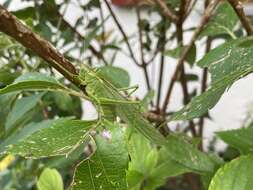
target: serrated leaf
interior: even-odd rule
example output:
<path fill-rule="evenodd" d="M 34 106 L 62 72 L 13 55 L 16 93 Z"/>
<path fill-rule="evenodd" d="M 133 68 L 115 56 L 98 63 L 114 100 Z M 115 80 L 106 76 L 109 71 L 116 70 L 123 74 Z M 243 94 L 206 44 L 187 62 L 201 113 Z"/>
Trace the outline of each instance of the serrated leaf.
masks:
<path fill-rule="evenodd" d="M 130 77 L 128 73 L 123 69 L 118 67 L 112 66 L 106 66 L 98 68 L 98 74 L 102 76 L 103 77 L 111 83 L 117 88 L 124 88 L 129 86 L 130 84 Z"/>
<path fill-rule="evenodd" d="M 55 169 L 54 169 L 47 168 L 43 170 L 42 174 L 41 174 L 37 183 L 38 190 L 64 190 L 63 181 L 61 176 L 59 172 Z"/>
<path fill-rule="evenodd" d="M 80 144 L 86 139 L 89 134 L 90 130 L 96 126 L 97 122 L 95 121 L 91 121 L 71 120 L 55 120 L 53 124 L 49 127 L 37 131 L 30 136 L 21 141 L 16 144 L 9 146 L 7 152 L 15 155 L 19 155 L 24 157 L 37 159 L 38 158 L 54 156 L 61 155 L 67 155 L 73 151 Z"/>
<path fill-rule="evenodd" d="M 223 167 L 219 169 L 213 178 L 208 189 L 209 190 L 251 190 L 253 186 L 253 182 L 252 178 L 253 174 L 253 155 L 248 155 L 250 156 L 242 156 L 228 163 Z"/>
<path fill-rule="evenodd" d="M 253 140 L 252 142 L 253 136 L 253 126 L 249 126 L 251 127 L 233 130 L 218 132 L 217 131 L 217 136 L 229 145 L 239 150 L 240 150 L 241 154 L 246 154 L 253 153 Z"/>
<path fill-rule="evenodd" d="M 0 90 L 0 95 L 12 92 L 27 90 L 33 90 L 31 91 L 38 90 L 58 90 L 56 89 L 64 90 L 65 88 L 64 86 L 55 79 L 54 78 L 47 75 L 35 72 L 31 73 L 27 73 L 19 77 L 11 84 Z"/>
<path fill-rule="evenodd" d="M 50 167 L 56 168 L 59 169 L 68 169 L 70 166 L 73 167 L 73 165 L 79 163 L 81 159 L 85 158 L 86 156 L 85 154 L 84 156 L 84 151 L 87 146 L 88 146 L 91 141 L 91 138 L 87 137 L 83 143 L 78 146 L 75 150 L 68 155 L 68 157 L 64 156 L 59 156 L 52 158 L 48 159 L 45 163 L 45 166 Z"/>
<path fill-rule="evenodd" d="M 51 126 L 54 124 L 55 120 L 43 120 L 45 121 L 37 122 L 33 122 L 26 125 L 21 129 L 16 131 L 9 136 L 6 137 L 0 144 L 0 152 L 6 151 L 9 145 L 14 144 L 15 144 L 18 142 L 23 140 L 31 135 L 35 132 L 40 130 Z M 69 118 L 61 118 L 57 120 L 69 120 Z"/>
<path fill-rule="evenodd" d="M 113 190 L 117 189 L 122 190 L 127 190 L 126 177 L 126 172 L 128 160 L 128 155 L 125 140 L 124 133 L 121 128 L 117 127 L 118 128 L 111 129 L 111 139 L 106 139 L 100 136 L 96 138 L 97 149 L 90 159 L 84 161 L 79 164 L 76 169 L 74 179 L 72 186 L 72 190 L 96 190 L 100 189 Z"/>
<path fill-rule="evenodd" d="M 238 17 L 234 10 L 228 2 L 223 2 L 225 3 L 221 3 L 217 9 L 214 16 L 211 19 L 208 24 L 202 32 L 200 36 L 200 37 L 207 36 L 216 36 L 222 34 L 227 34 L 232 33 L 234 28 L 238 22 Z"/>
<path fill-rule="evenodd" d="M 252 38 L 249 37 L 230 41 L 216 48 L 209 53 L 202 59 L 197 64 L 202 67 L 207 67 L 209 72 L 211 73 L 212 83 L 210 88 L 205 92 L 199 96 L 193 98 L 191 102 L 183 108 L 171 116 L 170 120 L 188 120 L 199 117 L 207 113 L 208 110 L 215 106 L 218 101 L 226 89 L 230 87 L 234 82 L 247 75 L 253 72 L 253 67 L 252 57 L 253 53 L 253 47 Z"/>

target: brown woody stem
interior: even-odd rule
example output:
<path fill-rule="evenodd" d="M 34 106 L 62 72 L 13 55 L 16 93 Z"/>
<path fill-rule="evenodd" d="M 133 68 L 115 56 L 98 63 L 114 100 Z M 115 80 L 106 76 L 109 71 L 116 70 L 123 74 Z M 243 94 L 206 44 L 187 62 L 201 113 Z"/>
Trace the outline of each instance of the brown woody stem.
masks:
<path fill-rule="evenodd" d="M 53 45 L 35 33 L 28 27 L 25 25 L 3 7 L 0 4 L 0 31 L 12 37 L 24 46 L 40 56 L 41 58 L 45 60 L 53 67 L 63 75 L 63 76 L 76 85 L 80 87 L 80 81 L 75 76 L 79 74 L 73 64 L 60 53 L 57 51 Z M 82 90 L 85 92 L 84 87 Z"/>
<path fill-rule="evenodd" d="M 249 19 L 245 14 L 243 8 L 243 6 L 241 2 L 237 0 L 229 0 L 229 2 L 237 14 L 242 24 L 246 31 L 247 31 L 248 35 L 253 35 L 253 27 L 250 20 Z"/>

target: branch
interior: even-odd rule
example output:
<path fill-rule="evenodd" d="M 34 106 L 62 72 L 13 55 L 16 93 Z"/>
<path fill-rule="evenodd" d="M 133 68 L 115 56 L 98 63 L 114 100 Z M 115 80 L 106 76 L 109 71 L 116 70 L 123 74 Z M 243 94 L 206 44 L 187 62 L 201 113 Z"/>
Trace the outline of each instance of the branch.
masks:
<path fill-rule="evenodd" d="M 125 43 L 126 43 L 127 46 L 131 57 L 133 61 L 134 61 L 137 66 L 141 66 L 138 62 L 134 55 L 133 51 L 130 44 L 127 36 L 124 30 L 118 20 L 110 5 L 107 0 L 104 0 L 105 3 L 115 23 L 122 35 Z"/>
<path fill-rule="evenodd" d="M 206 68 L 204 68 L 202 76 L 201 91 L 201 93 L 204 93 L 206 91 L 207 87 L 208 71 L 208 69 Z M 200 138 L 204 137 L 203 136 L 203 134 L 204 126 L 205 116 L 202 116 L 199 121 L 199 134 L 198 134 Z M 205 52 L 206 54 L 211 50 L 212 42 L 212 38 L 210 37 L 208 37 L 206 43 L 206 48 Z M 200 147 L 200 149 L 203 149 L 203 144 L 202 140 L 201 140 Z"/>
<path fill-rule="evenodd" d="M 14 16 L 3 7 L 0 4 L 0 31 L 12 37 L 17 41 L 27 48 L 31 50 L 35 53 L 40 57 L 49 63 L 49 65 L 53 67 L 58 71 L 71 82 L 76 85 L 85 93 L 85 88 L 75 76 L 79 74 L 78 73 L 73 64 L 54 48 L 51 43 L 50 43 L 35 33 L 29 28 L 22 23 Z M 149 121 L 156 122 L 163 122 L 164 118 L 154 113 L 150 112 L 145 114 L 145 116 Z"/>
<path fill-rule="evenodd" d="M 164 104 L 162 109 L 163 113 L 165 113 L 169 102 L 174 85 L 177 80 L 179 74 L 185 60 L 188 54 L 193 46 L 195 41 L 205 26 L 208 22 L 213 12 L 220 0 L 212 0 L 209 4 L 202 17 L 199 25 L 195 31 L 193 35 L 189 44 L 184 50 L 181 57 L 178 62 L 174 73 L 169 87 L 167 93 Z"/>
<path fill-rule="evenodd" d="M 157 101 L 156 104 L 158 113 L 160 110 L 160 105 L 162 89 L 163 81 L 164 70 L 165 58 L 164 54 L 165 50 L 166 40 L 166 25 L 165 22 L 161 29 L 160 33 L 161 33 L 160 37 L 158 41 L 161 41 L 161 50 L 160 61 L 159 76 L 159 80 L 157 92 Z M 166 22 L 166 21 L 167 20 L 163 21 Z"/>
<path fill-rule="evenodd" d="M 155 0 L 156 4 L 159 5 L 160 9 L 161 8 L 164 15 L 165 16 L 172 21 L 176 23 L 177 23 L 179 19 L 178 17 L 174 12 L 174 11 L 169 8 L 166 4 L 164 0 Z"/>
<path fill-rule="evenodd" d="M 249 19 L 245 14 L 243 8 L 243 6 L 241 2 L 237 0 L 229 0 L 229 2 L 237 14 L 243 26 L 246 30 L 248 35 L 253 35 L 253 27 L 250 20 Z"/>
<path fill-rule="evenodd" d="M 45 60 L 71 82 L 80 87 L 80 81 L 76 78 L 72 76 L 78 75 L 78 73 L 73 64 L 68 60 L 53 47 L 52 44 L 47 41 L 35 33 L 21 22 L 14 16 L 3 7 L 0 4 L 0 31 L 12 37 L 20 43 L 27 48 L 32 50 L 34 53 L 38 54 L 41 58 Z M 84 91 L 85 93 L 85 89 L 81 89 Z"/>
<path fill-rule="evenodd" d="M 147 65 L 145 61 L 144 53 L 143 38 L 141 24 L 141 17 L 139 8 L 136 9 L 137 13 L 138 25 L 139 41 L 140 45 L 141 63 L 141 66 L 144 72 L 145 78 L 146 83 L 148 91 L 152 90 L 151 89 L 150 81 L 149 76 L 147 70 Z"/>

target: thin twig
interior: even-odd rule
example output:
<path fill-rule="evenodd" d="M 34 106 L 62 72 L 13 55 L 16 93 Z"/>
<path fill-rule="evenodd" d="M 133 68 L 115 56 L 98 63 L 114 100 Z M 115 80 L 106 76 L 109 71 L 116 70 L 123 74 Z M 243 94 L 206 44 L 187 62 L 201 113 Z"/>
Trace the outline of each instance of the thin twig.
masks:
<path fill-rule="evenodd" d="M 157 100 L 156 104 L 157 108 L 157 111 L 160 112 L 160 104 L 162 88 L 163 80 L 164 70 L 165 56 L 164 54 L 165 50 L 166 34 L 166 24 L 164 24 L 161 30 L 161 36 L 159 40 L 162 43 L 161 48 L 160 66 L 159 75 L 159 81 L 157 95 Z M 165 20 L 164 22 L 166 22 Z"/>
<path fill-rule="evenodd" d="M 188 5 L 186 0 L 181 0 L 181 2 L 180 9 L 178 13 L 179 19 L 178 23 L 176 24 L 177 28 L 177 40 L 178 46 L 183 45 L 184 43 L 183 29 L 183 25 L 185 18 L 186 9 L 187 5 Z M 184 98 L 184 105 L 185 105 L 190 101 L 190 97 L 187 83 L 184 65 L 184 63 L 182 63 L 182 65 L 180 73 L 180 80 L 183 92 Z M 189 127 L 193 136 L 195 137 L 197 134 L 195 127 L 195 125 L 193 121 L 189 121 Z"/>
<path fill-rule="evenodd" d="M 206 91 L 207 87 L 208 71 L 207 67 L 206 69 L 205 67 L 203 70 L 202 78 L 201 89 L 201 93 L 204 93 Z M 203 133 L 204 125 L 205 116 L 202 116 L 199 121 L 199 137 L 203 137 Z M 207 53 L 211 50 L 212 40 L 210 37 L 208 37 L 206 43 L 206 48 L 205 52 Z M 203 142 L 201 142 L 200 145 L 200 149 L 204 148 L 202 146 L 202 144 Z"/>
<path fill-rule="evenodd" d="M 128 37 L 123 28 L 119 22 L 109 3 L 107 0 L 104 0 L 105 3 L 115 23 L 117 27 L 121 33 L 123 37 L 124 41 L 126 44 L 130 54 L 130 56 L 135 63 L 136 65 L 141 67 L 141 63 L 140 65 L 139 63 L 135 57 L 135 56 L 132 49 L 130 44 L 129 41 Z"/>
<path fill-rule="evenodd" d="M 144 71 L 145 79 L 148 91 L 152 90 L 151 89 L 150 81 L 149 76 L 147 70 L 147 65 L 145 61 L 144 54 L 143 38 L 141 24 L 141 17 L 139 8 L 136 9 L 137 14 L 138 24 L 138 28 L 140 48 L 141 62 L 141 66 Z M 152 103 L 153 105 L 153 102 Z"/>
<path fill-rule="evenodd" d="M 161 8 L 164 15 L 166 17 L 170 20 L 174 22 L 175 23 L 177 23 L 179 19 L 177 15 L 176 15 L 174 11 L 167 6 L 165 1 L 163 0 L 155 0 L 156 4 Z"/>
<path fill-rule="evenodd" d="M 203 29 L 204 27 L 208 22 L 213 12 L 220 0 L 212 0 L 209 4 L 202 17 L 199 25 L 195 31 L 193 35 L 189 44 L 184 50 L 181 57 L 178 62 L 174 73 L 170 84 L 167 92 L 164 104 L 162 110 L 165 113 L 170 100 L 171 95 L 175 82 L 176 82 L 182 66 L 188 54 L 193 46 L 195 42 L 195 41 Z"/>
<path fill-rule="evenodd" d="M 187 3 L 186 0 L 181 0 L 180 9 L 178 13 L 179 20 L 177 24 L 176 23 L 177 35 L 177 40 L 178 46 L 182 45 L 184 44 L 183 33 L 183 27 L 185 11 Z M 184 104 L 187 104 L 189 101 L 189 94 L 188 89 L 187 82 L 185 78 L 185 71 L 184 64 L 183 62 L 180 73 L 180 78 L 182 86 L 184 97 Z"/>
<path fill-rule="evenodd" d="M 204 68 L 203 70 L 201 86 L 201 93 L 204 93 L 205 92 L 207 88 L 208 72 L 208 68 Z M 201 139 L 202 139 L 203 136 L 204 126 L 204 124 L 205 116 L 202 116 L 199 120 L 199 134 L 198 134 Z M 208 37 L 206 41 L 206 48 L 205 52 L 206 54 L 211 50 L 212 42 L 213 39 L 210 37 Z M 203 151 L 203 141 L 201 140 L 199 147 L 201 151 L 202 149 Z M 204 5 L 205 7 L 206 9 L 209 3 L 209 0 L 206 0 Z"/>
<path fill-rule="evenodd" d="M 184 15 L 184 19 L 186 19 L 190 14 L 193 10 L 193 9 L 195 6 L 197 2 L 197 0 L 193 0 L 193 1 L 188 7 L 186 14 Z"/>
<path fill-rule="evenodd" d="M 248 34 L 249 35 L 253 35 L 253 27 L 250 20 L 249 19 L 245 14 L 243 8 L 243 6 L 241 2 L 237 0 L 229 0 L 229 2 L 237 14 L 243 26 L 246 30 Z"/>

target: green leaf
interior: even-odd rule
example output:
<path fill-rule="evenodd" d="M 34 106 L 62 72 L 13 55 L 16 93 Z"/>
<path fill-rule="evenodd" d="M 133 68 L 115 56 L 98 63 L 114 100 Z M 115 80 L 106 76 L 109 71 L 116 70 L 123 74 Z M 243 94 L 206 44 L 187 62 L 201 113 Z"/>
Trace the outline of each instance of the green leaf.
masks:
<path fill-rule="evenodd" d="M 11 84 L 0 90 L 0 95 L 12 92 L 27 90 L 32 90 L 30 91 L 39 90 L 65 90 L 66 88 L 54 78 L 47 75 L 35 72 L 31 73 L 27 73 L 19 77 Z"/>
<path fill-rule="evenodd" d="M 153 90 L 152 90 L 148 92 L 147 93 L 144 98 L 140 101 L 140 104 L 142 112 L 146 112 L 148 111 L 148 107 L 153 99 L 155 95 L 155 91 Z"/>
<path fill-rule="evenodd" d="M 250 156 L 242 156 L 228 163 L 223 167 L 219 169 L 213 178 L 208 189 L 209 190 L 248 190 L 252 189 L 253 185 L 253 179 L 252 181 L 253 171 L 253 155 L 248 155 Z"/>
<path fill-rule="evenodd" d="M 140 189 L 141 183 L 145 180 L 145 176 L 144 174 L 134 170 L 129 170 L 131 171 L 127 171 L 127 176 L 128 188 L 131 190 L 135 190 Z"/>
<path fill-rule="evenodd" d="M 199 117 L 207 113 L 219 100 L 222 95 L 226 89 L 230 87 L 234 82 L 247 75 L 253 71 L 253 61 L 252 63 L 253 47 L 252 38 L 249 37 L 230 41 L 216 48 L 209 53 L 201 59 L 197 64 L 202 67 L 207 67 L 209 72 L 211 73 L 212 83 L 210 88 L 205 92 L 199 96 L 193 98 L 191 102 L 183 108 L 171 116 L 170 120 L 188 120 Z"/>
<path fill-rule="evenodd" d="M 8 94 L 0 96 L 0 105 L 4 105 L 5 106 L 1 106 L 0 113 L 0 138 L 5 132 L 5 124 L 7 116 L 9 113 L 11 109 L 12 105 L 12 104 L 16 98 L 17 94 L 15 93 L 11 93 L 9 94 Z"/>
<path fill-rule="evenodd" d="M 169 154 L 168 156 L 168 151 L 167 149 L 163 147 L 163 148 L 159 150 L 159 158 L 158 163 L 156 167 L 151 173 L 151 178 L 158 178 L 162 180 L 164 180 L 169 177 L 175 176 L 192 171 L 188 168 L 187 168 L 181 164 L 178 163 L 178 162 L 171 160 Z"/>
<path fill-rule="evenodd" d="M 173 135 L 175 134 L 168 136 L 168 139 L 166 147 L 168 157 L 187 168 L 193 171 L 198 172 L 211 172 L 215 169 L 215 164 L 213 160 L 207 155 L 200 151 L 193 145 L 188 142 L 183 136 L 179 135 Z"/>
<path fill-rule="evenodd" d="M 147 158 L 146 156 L 156 148 L 154 147 L 152 147 L 150 143 L 145 137 L 140 134 L 134 132 L 129 135 L 131 135 L 129 140 L 128 143 L 128 150 L 130 155 L 131 161 L 130 161 L 128 170 L 130 171 L 133 170 L 143 174 L 144 175 L 152 168 L 147 168 L 147 165 L 145 165 Z M 142 155 L 146 155 L 145 157 Z"/>
<path fill-rule="evenodd" d="M 253 125 L 249 126 L 251 127 L 233 130 L 218 132 L 217 131 L 217 136 L 223 140 L 225 142 L 231 146 L 240 150 L 241 154 L 244 154 L 253 153 L 253 140 L 252 142 L 253 134 Z"/>
<path fill-rule="evenodd" d="M 68 155 L 80 145 L 86 139 L 89 134 L 90 130 L 96 126 L 97 122 L 95 121 L 68 120 L 56 120 L 50 127 L 39 130 L 34 133 L 22 141 L 14 145 L 10 145 L 7 151 L 8 152 L 15 155 L 19 155 L 24 157 L 37 159 L 38 158 L 54 156 L 61 155 Z"/>
<path fill-rule="evenodd" d="M 38 190 L 64 190 L 63 181 L 61 176 L 59 172 L 55 169 L 54 169 L 47 168 L 43 170 L 42 174 L 41 174 L 37 183 Z"/>
<path fill-rule="evenodd" d="M 16 101 L 8 115 L 6 121 L 5 127 L 7 131 L 9 130 L 19 123 L 23 120 L 27 118 L 31 111 L 38 103 L 40 101 L 43 94 L 39 94 L 37 95 L 33 95 L 28 97 L 24 97 L 20 99 L 16 100 Z"/>
<path fill-rule="evenodd" d="M 223 34 L 228 34 L 233 35 L 233 30 L 238 22 L 238 17 L 234 10 L 228 2 L 224 2 L 226 3 L 221 3 L 217 9 L 214 16 L 211 19 L 208 24 L 202 32 L 200 36 L 200 37 L 207 36 L 215 36 Z"/>
<path fill-rule="evenodd" d="M 98 68 L 98 74 L 102 76 L 103 78 L 107 80 L 111 83 L 117 88 L 122 88 L 129 87 L 130 83 L 130 77 L 128 73 L 123 69 L 118 67 L 110 66 L 106 66 Z"/>
<path fill-rule="evenodd" d="M 130 156 L 131 160 L 129 163 L 127 174 L 127 180 L 129 185 L 129 189 L 140 189 L 140 187 L 143 183 L 149 176 L 151 171 L 155 168 L 157 161 L 158 154 L 155 146 L 152 147 L 150 141 L 148 141 L 145 137 L 140 134 L 131 132 L 131 130 L 129 130 L 130 135 L 128 143 L 128 149 Z M 145 155 L 147 156 L 142 156 Z"/>
<path fill-rule="evenodd" d="M 78 146 L 75 150 L 68 155 L 68 157 L 64 156 L 59 156 L 52 158 L 48 159 L 45 163 L 45 166 L 50 167 L 57 168 L 62 170 L 66 169 L 67 170 L 70 168 L 68 167 L 73 167 L 73 165 L 78 163 L 84 158 L 86 158 L 86 155 L 84 155 L 84 151 L 86 147 L 90 145 L 91 140 L 92 139 L 87 137 L 83 143 Z"/>
<path fill-rule="evenodd" d="M 176 59 L 180 58 L 184 50 L 187 46 L 178 46 L 177 48 L 170 50 L 165 51 L 165 55 L 175 58 L 178 58 Z M 195 44 L 194 45 L 189 52 L 186 58 L 186 61 L 191 65 L 193 65 L 195 63 L 196 57 L 197 52 Z"/>
<path fill-rule="evenodd" d="M 36 14 L 35 11 L 34 7 L 26 7 L 26 8 L 11 12 L 14 14 L 14 15 L 20 19 L 25 20 L 29 18 L 34 18 Z"/>
<path fill-rule="evenodd" d="M 125 138 L 123 130 L 119 127 L 116 127 L 110 130 L 112 136 L 109 140 L 99 135 L 96 139 L 97 149 L 91 158 L 80 163 L 76 168 L 75 173 L 74 180 L 72 184 L 72 190 L 96 190 L 100 189 L 113 190 L 117 189 L 122 190 L 127 190 L 126 177 L 126 172 L 128 160 L 128 155 L 126 147 Z"/>
<path fill-rule="evenodd" d="M 72 100 L 71 96 L 68 94 L 63 93 L 59 92 L 54 92 L 53 94 L 56 105 L 61 109 L 65 111 L 69 111 L 67 110 L 71 109 L 73 103 Z"/>
<path fill-rule="evenodd" d="M 0 34 L 0 51 L 3 50 L 8 46 L 12 44 L 12 42 L 8 36 L 6 35 Z"/>
<path fill-rule="evenodd" d="M 164 160 L 164 163 L 159 164 L 151 173 L 147 180 L 146 179 L 145 189 L 150 190 L 156 189 L 161 186 L 165 184 L 169 177 L 175 177 L 191 171 L 185 167 L 172 160 L 167 157 L 169 159 Z"/>
<path fill-rule="evenodd" d="M 8 145 L 15 144 L 23 140 L 31 135 L 35 132 L 42 129 L 52 126 L 55 122 L 55 120 L 44 120 L 44 121 L 36 123 L 33 122 L 28 124 L 21 129 L 19 130 L 7 137 L 1 142 L 0 147 L 0 152 L 1 152 L 5 151 L 8 147 Z M 67 118 L 60 118 L 62 119 L 57 119 L 60 120 L 70 120 Z"/>
<path fill-rule="evenodd" d="M 169 152 L 166 147 L 163 147 L 158 151 L 156 146 L 151 146 L 150 142 L 145 138 L 139 134 L 135 133 L 132 133 L 131 136 L 128 147 L 129 147 L 129 151 L 131 160 L 129 163 L 129 166 L 127 174 L 127 178 L 130 189 L 140 189 L 140 186 L 144 186 L 145 189 L 155 189 L 165 183 L 168 177 L 176 176 L 187 172 L 192 171 L 176 161 L 173 161 L 168 153 Z"/>
<path fill-rule="evenodd" d="M 21 74 L 17 72 L 13 73 L 10 72 L 6 70 L 0 70 L 0 87 L 1 85 L 1 84 L 8 85 L 12 83 L 12 82 Z"/>

